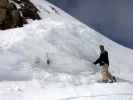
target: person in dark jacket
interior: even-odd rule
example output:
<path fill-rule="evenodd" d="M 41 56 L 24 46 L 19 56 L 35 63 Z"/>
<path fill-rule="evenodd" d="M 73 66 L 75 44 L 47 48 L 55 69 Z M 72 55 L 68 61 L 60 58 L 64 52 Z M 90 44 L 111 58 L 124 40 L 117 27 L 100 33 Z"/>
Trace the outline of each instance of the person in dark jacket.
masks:
<path fill-rule="evenodd" d="M 105 50 L 103 45 L 100 45 L 100 48 L 101 52 L 100 56 L 94 63 L 94 64 L 98 64 L 99 62 L 100 66 L 104 66 L 102 65 L 107 64 L 109 67 L 109 65 L 108 52 Z"/>
<path fill-rule="evenodd" d="M 101 64 L 99 65 L 103 67 L 101 69 L 102 81 L 105 82 L 109 82 L 107 81 L 112 82 L 113 82 L 114 78 L 115 77 L 111 75 L 108 69 L 109 65 L 109 63 L 108 52 L 105 50 L 103 45 L 98 46 L 100 47 L 100 52 L 101 50 L 100 57 L 94 62 L 95 66 L 97 64 Z M 115 78 L 115 80 L 116 80 L 116 79 Z"/>

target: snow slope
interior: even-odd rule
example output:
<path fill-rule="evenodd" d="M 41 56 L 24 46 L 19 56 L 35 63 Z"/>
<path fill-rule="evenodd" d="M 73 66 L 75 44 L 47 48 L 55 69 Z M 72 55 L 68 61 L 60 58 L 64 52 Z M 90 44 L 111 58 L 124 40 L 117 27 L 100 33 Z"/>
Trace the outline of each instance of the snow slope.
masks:
<path fill-rule="evenodd" d="M 0 100 L 63 100 L 89 100 L 90 98 L 93 100 L 105 100 L 109 97 L 109 100 L 133 100 L 133 78 L 132 80 L 133 72 L 133 65 L 132 61 L 133 57 L 133 51 L 118 44 L 100 34 L 94 30 L 88 27 L 67 14 L 63 11 L 53 5 L 49 3 L 44 0 L 31 0 L 40 10 L 40 14 L 43 19 L 39 21 L 30 21 L 30 24 L 26 25 L 22 28 L 11 29 L 4 31 L 0 31 L 0 87 Z M 91 63 L 98 57 L 99 51 L 98 45 L 104 44 L 106 48 L 109 52 L 110 62 L 111 63 L 110 68 L 111 73 L 117 77 L 118 83 L 109 84 L 105 84 L 97 83 L 97 80 L 100 79 L 99 70 L 100 70 L 99 66 L 95 66 Z M 49 58 L 50 64 L 46 63 Z"/>

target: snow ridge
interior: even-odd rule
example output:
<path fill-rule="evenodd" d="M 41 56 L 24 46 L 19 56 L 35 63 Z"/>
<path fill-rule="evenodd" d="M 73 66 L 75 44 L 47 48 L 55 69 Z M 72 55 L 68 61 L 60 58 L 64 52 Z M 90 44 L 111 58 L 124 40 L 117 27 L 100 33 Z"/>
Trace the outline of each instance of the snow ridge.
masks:
<path fill-rule="evenodd" d="M 37 7 L 40 11 L 40 15 L 43 19 L 39 21 L 31 21 L 30 24 L 26 25 L 22 28 L 17 28 L 4 31 L 0 31 L 0 80 L 6 82 L 0 82 L 0 97 L 4 100 L 17 100 L 21 96 L 22 98 L 18 100 L 43 100 L 46 98 L 49 100 L 54 100 L 64 98 L 69 98 L 67 100 L 76 100 L 80 97 L 87 98 L 83 96 L 99 96 L 105 95 L 99 93 L 106 93 L 115 95 L 120 94 L 125 96 L 120 97 L 116 96 L 109 96 L 110 100 L 114 100 L 113 97 L 117 100 L 124 100 L 132 98 L 133 81 L 132 77 L 133 73 L 133 65 L 131 60 L 128 60 L 133 58 L 133 51 L 120 45 L 105 37 L 100 34 L 94 30 L 88 27 L 84 24 L 78 21 L 60 9 L 51 4 L 44 0 L 31 0 Z M 106 48 L 109 52 L 110 62 L 111 63 L 110 68 L 111 73 L 117 77 L 119 83 L 109 84 L 105 84 L 97 83 L 97 80 L 101 78 L 99 74 L 100 66 L 95 66 L 91 63 L 98 57 L 99 51 L 98 45 L 104 44 Z M 93 100 L 99 100 L 98 98 L 104 98 L 102 97 L 98 97 Z M 127 96 L 125 95 L 129 93 L 132 95 Z M 50 60 L 49 64 L 48 65 L 47 60 Z M 70 98 L 68 97 L 78 97 L 76 98 Z M 105 100 L 109 97 L 104 97 Z M 39 93 L 36 92 L 39 91 Z"/>

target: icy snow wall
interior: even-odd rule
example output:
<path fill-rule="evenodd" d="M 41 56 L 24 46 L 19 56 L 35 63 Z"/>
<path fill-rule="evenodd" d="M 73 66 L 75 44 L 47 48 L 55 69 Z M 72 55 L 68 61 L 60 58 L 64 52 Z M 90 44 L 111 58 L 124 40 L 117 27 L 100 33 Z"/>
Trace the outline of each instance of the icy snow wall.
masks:
<path fill-rule="evenodd" d="M 131 78 L 129 72 L 133 71 L 133 65 L 131 60 L 127 60 L 133 58 L 133 51 L 121 46 L 114 42 L 108 39 L 97 32 L 78 21 L 64 12 L 58 8 L 50 4 L 44 0 L 31 0 L 37 6 L 40 11 L 40 15 L 43 19 L 39 21 L 31 21 L 29 25 L 26 25 L 22 28 L 18 28 L 4 31 L 0 31 L 0 72 L 1 70 L 0 77 L 1 80 L 19 80 L 32 79 L 33 68 L 39 68 L 39 69 L 51 72 L 77 74 L 84 72 L 88 72 L 91 74 L 95 74 L 98 68 L 91 63 L 96 60 L 98 56 L 99 52 L 99 45 L 104 44 L 106 49 L 109 51 L 110 62 L 111 64 L 110 68 L 113 74 L 119 77 Z M 49 64 L 47 64 L 47 60 L 49 60 Z"/>

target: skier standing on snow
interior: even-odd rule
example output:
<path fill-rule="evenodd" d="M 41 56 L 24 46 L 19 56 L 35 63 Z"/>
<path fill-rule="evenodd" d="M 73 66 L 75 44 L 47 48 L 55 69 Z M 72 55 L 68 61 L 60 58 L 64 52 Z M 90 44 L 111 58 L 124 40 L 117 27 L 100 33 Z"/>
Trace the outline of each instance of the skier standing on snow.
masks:
<path fill-rule="evenodd" d="M 111 75 L 108 69 L 109 65 L 109 63 L 108 52 L 105 50 L 103 45 L 98 46 L 100 47 L 100 52 L 101 50 L 100 57 L 94 62 L 95 66 L 97 64 L 101 64 L 99 65 L 103 67 L 101 69 L 102 81 L 105 82 L 112 82 L 116 81 L 115 77 Z"/>

